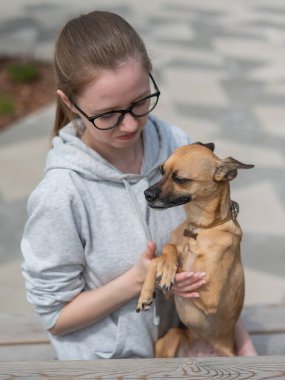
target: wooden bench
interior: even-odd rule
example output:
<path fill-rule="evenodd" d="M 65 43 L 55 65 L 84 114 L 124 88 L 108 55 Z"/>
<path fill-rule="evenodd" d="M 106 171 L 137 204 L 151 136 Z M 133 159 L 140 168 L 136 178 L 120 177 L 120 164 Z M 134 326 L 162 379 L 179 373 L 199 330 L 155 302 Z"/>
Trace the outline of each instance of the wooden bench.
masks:
<path fill-rule="evenodd" d="M 254 305 L 245 307 L 242 314 L 242 317 L 251 336 L 257 351 L 259 355 L 285 355 L 285 304 L 271 305 Z"/>
<path fill-rule="evenodd" d="M 49 342 L 48 337 L 42 326 L 38 316 L 35 314 L 6 314 L 2 313 L 0 316 L 0 361 L 13 360 L 11 361 L 51 360 L 56 359 L 55 353 Z M 245 307 L 243 313 L 243 319 L 252 338 L 259 355 L 285 355 L 285 305 L 255 305 Z"/>
<path fill-rule="evenodd" d="M 65 380 L 69 379 L 110 380 L 139 380 L 188 379 L 203 380 L 209 379 L 230 380 L 242 380 L 249 379 L 260 380 L 264 379 L 271 380 L 276 379 L 281 380 L 285 380 L 285 356 L 257 356 L 255 357 L 239 357 L 223 358 L 219 357 L 203 358 L 182 358 L 160 359 L 111 359 L 109 360 L 101 359 L 90 361 L 60 361 L 56 360 L 48 361 L 24 361 L 0 362 L 0 380 L 21 380 L 25 379 L 34 380 Z"/>
<path fill-rule="evenodd" d="M 37 360 L 52 360 L 57 358 L 52 347 L 49 341 L 48 336 L 42 325 L 38 316 L 34 313 L 20 313 L 10 314 L 0 313 L 0 361 L 7 361 L 11 360 L 15 361 L 28 360 L 26 361 Z"/>

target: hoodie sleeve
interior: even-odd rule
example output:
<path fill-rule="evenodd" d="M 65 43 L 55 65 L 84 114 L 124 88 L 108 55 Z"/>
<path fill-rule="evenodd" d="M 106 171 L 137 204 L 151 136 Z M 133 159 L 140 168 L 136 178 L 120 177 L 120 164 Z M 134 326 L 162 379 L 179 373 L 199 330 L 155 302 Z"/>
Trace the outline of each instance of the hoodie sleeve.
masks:
<path fill-rule="evenodd" d="M 28 220 L 24 230 L 21 248 L 24 259 L 22 270 L 26 283 L 27 298 L 35 307 L 46 329 L 53 327 L 63 306 L 70 301 L 84 289 L 84 282 L 82 274 L 85 263 L 83 246 L 79 234 L 78 218 L 75 200 L 61 189 L 41 186 L 31 194 L 28 204 Z"/>

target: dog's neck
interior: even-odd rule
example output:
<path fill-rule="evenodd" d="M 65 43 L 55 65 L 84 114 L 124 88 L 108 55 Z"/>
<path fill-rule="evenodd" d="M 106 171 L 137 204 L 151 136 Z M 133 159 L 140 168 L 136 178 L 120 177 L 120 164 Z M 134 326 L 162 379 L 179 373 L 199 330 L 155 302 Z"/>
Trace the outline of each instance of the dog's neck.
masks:
<path fill-rule="evenodd" d="M 230 187 L 226 181 L 225 183 L 221 184 L 219 191 L 213 196 L 209 198 L 208 197 L 203 200 L 199 199 L 199 201 L 195 199 L 189 203 L 185 204 L 185 208 L 187 215 L 187 219 L 188 223 L 194 227 L 209 228 L 223 223 L 231 218 L 231 210 Z"/>

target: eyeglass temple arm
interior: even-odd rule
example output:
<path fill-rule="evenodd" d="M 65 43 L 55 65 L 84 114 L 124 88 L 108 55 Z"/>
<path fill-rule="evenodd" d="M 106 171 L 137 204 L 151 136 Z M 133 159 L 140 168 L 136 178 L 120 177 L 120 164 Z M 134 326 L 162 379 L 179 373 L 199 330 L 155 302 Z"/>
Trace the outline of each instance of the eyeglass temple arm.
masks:
<path fill-rule="evenodd" d="M 149 75 L 154 85 L 156 92 L 157 90 L 160 94 L 160 91 L 151 73 L 149 71 Z"/>

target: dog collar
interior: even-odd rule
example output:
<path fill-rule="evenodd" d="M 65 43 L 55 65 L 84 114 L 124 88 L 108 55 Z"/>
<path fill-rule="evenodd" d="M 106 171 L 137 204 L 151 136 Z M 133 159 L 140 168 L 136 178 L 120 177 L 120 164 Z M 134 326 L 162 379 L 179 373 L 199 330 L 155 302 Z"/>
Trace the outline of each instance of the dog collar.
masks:
<path fill-rule="evenodd" d="M 192 223 L 191 223 L 189 228 L 187 228 L 183 231 L 183 235 L 186 237 L 191 237 L 195 239 L 196 241 L 198 234 L 198 233 L 194 230 L 199 228 L 200 229 L 207 229 L 215 227 L 219 225 L 221 225 L 232 219 L 232 220 L 236 220 L 237 216 L 239 212 L 239 205 L 237 202 L 233 201 L 232 200 L 230 209 L 226 218 L 224 219 L 218 219 L 209 225 L 205 226 Z"/>

